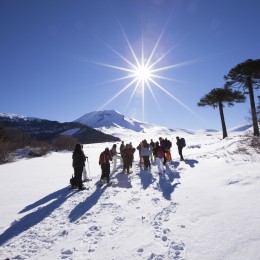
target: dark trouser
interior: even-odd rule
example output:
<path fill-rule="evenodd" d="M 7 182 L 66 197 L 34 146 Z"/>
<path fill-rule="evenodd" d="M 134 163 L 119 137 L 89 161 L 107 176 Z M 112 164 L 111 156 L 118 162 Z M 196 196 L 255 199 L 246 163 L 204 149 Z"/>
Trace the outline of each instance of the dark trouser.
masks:
<path fill-rule="evenodd" d="M 80 190 L 82 187 L 82 178 L 83 166 L 79 166 L 81 167 L 74 167 L 74 173 L 76 180 L 77 185 Z"/>
<path fill-rule="evenodd" d="M 125 170 L 127 171 L 128 174 L 129 172 L 130 167 L 132 167 L 132 164 L 133 158 L 131 157 L 124 157 L 123 160 L 123 170 Z"/>
<path fill-rule="evenodd" d="M 149 156 L 143 156 L 144 163 L 144 167 L 147 168 L 151 166 L 150 159 L 149 161 Z"/>
<path fill-rule="evenodd" d="M 110 165 L 109 163 L 107 164 L 102 164 L 101 166 L 102 172 L 101 176 L 101 180 L 104 179 L 106 179 L 108 183 L 110 180 Z"/>
<path fill-rule="evenodd" d="M 182 153 L 182 149 L 184 149 L 182 147 L 178 146 L 178 152 L 180 156 L 180 159 L 183 160 L 184 160 Z"/>

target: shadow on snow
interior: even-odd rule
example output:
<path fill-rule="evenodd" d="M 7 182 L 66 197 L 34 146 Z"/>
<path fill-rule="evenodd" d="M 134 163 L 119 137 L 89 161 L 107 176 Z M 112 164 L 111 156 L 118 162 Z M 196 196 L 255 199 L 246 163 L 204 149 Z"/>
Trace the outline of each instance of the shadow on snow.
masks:
<path fill-rule="evenodd" d="M 141 183 L 144 190 L 146 190 L 150 185 L 156 181 L 156 177 L 155 179 L 150 171 L 140 170 L 140 172 L 136 175 L 140 177 Z"/>
<path fill-rule="evenodd" d="M 96 205 L 98 201 L 104 192 L 107 186 L 106 185 L 102 186 L 103 187 L 98 186 L 99 182 L 99 180 L 96 184 L 96 189 L 90 196 L 86 198 L 86 200 L 78 204 L 71 212 L 68 217 L 69 217 L 70 222 L 74 222 L 76 221 L 82 216 L 89 211 L 92 207 Z M 112 173 L 110 176 L 112 181 L 112 183 L 115 178 L 117 179 L 117 184 L 113 185 L 114 187 L 123 188 L 132 188 L 132 185 L 130 179 L 130 175 L 118 173 L 113 177 L 112 178 Z"/>
<path fill-rule="evenodd" d="M 166 168 L 165 173 L 159 175 L 158 189 L 162 192 L 163 197 L 167 200 L 171 200 L 171 196 L 175 189 L 179 184 L 181 184 L 178 179 L 180 179 L 180 174 L 178 171 L 174 171 L 170 168 L 168 164 L 165 165 Z M 177 182 L 174 181 L 177 180 Z"/>
<path fill-rule="evenodd" d="M 184 160 L 186 164 L 187 164 L 192 168 L 194 168 L 196 163 L 197 164 L 200 163 L 196 160 L 192 159 L 186 159 L 188 160 Z"/>
<path fill-rule="evenodd" d="M 104 192 L 106 188 L 106 185 L 102 186 L 103 187 L 98 186 L 99 180 L 96 184 L 96 189 L 91 195 L 86 198 L 86 200 L 78 204 L 70 213 L 68 217 L 71 223 L 76 221 L 94 206 L 96 205 L 99 199 Z"/>
<path fill-rule="evenodd" d="M 121 188 L 128 188 L 126 189 L 132 188 L 131 179 L 131 175 L 133 175 L 133 173 L 131 174 L 127 174 L 117 173 L 113 179 L 116 178 L 117 180 L 117 182 L 115 186 Z"/>
<path fill-rule="evenodd" d="M 30 205 L 29 205 L 18 213 L 23 213 L 33 209 L 38 208 L 33 212 L 29 213 L 20 219 L 12 223 L 11 226 L 0 235 L 0 246 L 2 245 L 12 238 L 18 235 L 36 225 L 49 215 L 70 197 L 76 193 L 72 191 L 74 190 L 69 190 L 67 186 L 45 197 Z M 50 202 L 48 205 L 43 205 L 47 203 Z"/>
<path fill-rule="evenodd" d="M 28 205 L 18 213 L 23 213 L 38 208 L 33 212 L 29 213 L 20 219 L 12 223 L 12 225 L 0 235 L 0 246 L 7 242 L 7 241 L 36 225 L 49 215 L 69 198 L 77 192 L 69 189 L 66 187 L 48 195 L 32 204 Z M 166 163 L 166 173 L 159 175 L 159 181 L 157 184 L 158 190 L 162 192 L 163 197 L 167 200 L 171 200 L 171 195 L 180 183 L 178 180 L 180 176 L 179 172 L 173 171 Z M 70 222 L 75 222 L 95 205 L 105 190 L 107 186 L 101 187 L 97 186 L 96 190 L 84 201 L 80 203 L 70 212 L 69 217 Z M 140 177 L 141 183 L 144 190 L 145 190 L 157 180 L 150 171 L 141 170 L 137 175 Z M 132 188 L 132 186 L 129 175 L 121 174 L 118 173 L 115 177 L 119 182 L 115 185 L 120 188 Z M 184 162 L 194 168 L 197 160 L 186 160 Z M 175 169 L 179 166 L 180 162 L 172 162 L 171 164 Z M 177 178 L 177 182 L 173 182 L 176 180 Z M 49 202 L 49 204 L 43 205 Z"/>
<path fill-rule="evenodd" d="M 152 184 L 157 181 L 157 180 L 159 176 L 159 180 L 157 183 L 157 187 L 155 188 L 162 192 L 163 197 L 167 200 L 171 200 L 171 195 L 174 191 L 175 189 L 180 183 L 178 180 L 180 176 L 179 172 L 175 171 L 174 171 L 170 168 L 168 164 L 167 164 L 165 165 L 166 169 L 165 173 L 158 175 L 154 177 L 151 171 L 139 170 L 141 171 L 137 174 L 140 178 L 142 187 L 145 190 Z M 175 181 L 177 178 L 177 182 L 175 182 Z"/>
<path fill-rule="evenodd" d="M 194 168 L 196 163 L 197 164 L 200 163 L 196 160 L 192 159 L 186 159 L 184 160 L 185 164 L 187 164 L 192 168 Z M 180 165 L 180 162 L 176 161 L 172 161 L 171 164 L 175 169 L 179 167 L 178 166 Z"/>

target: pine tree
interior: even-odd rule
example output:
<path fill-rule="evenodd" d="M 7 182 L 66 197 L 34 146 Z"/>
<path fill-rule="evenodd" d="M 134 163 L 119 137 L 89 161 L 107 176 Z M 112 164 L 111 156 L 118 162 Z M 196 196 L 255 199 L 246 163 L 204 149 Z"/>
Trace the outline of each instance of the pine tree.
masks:
<path fill-rule="evenodd" d="M 253 59 L 249 59 L 244 62 L 239 64 L 230 70 L 229 72 L 224 78 L 226 81 L 226 87 L 229 88 L 242 88 L 245 94 L 249 94 L 250 100 L 251 111 L 253 124 L 254 135 L 259 137 L 259 130 L 256 110 L 254 98 L 254 89 L 258 89 L 260 86 L 260 59 L 252 60 Z"/>
<path fill-rule="evenodd" d="M 0 123 L 0 141 L 4 140 L 6 135 L 5 132 L 3 125 Z"/>
<path fill-rule="evenodd" d="M 258 123 L 260 123 L 260 96 L 258 96 L 258 102 L 257 111 L 257 115 Z"/>
<path fill-rule="evenodd" d="M 221 120 L 223 134 L 223 138 L 228 137 L 227 132 L 224 115 L 223 109 L 225 103 L 230 107 L 234 105 L 235 101 L 237 103 L 241 103 L 245 102 L 245 96 L 239 91 L 232 91 L 231 89 L 225 88 L 215 88 L 210 91 L 210 92 L 200 99 L 199 103 L 198 101 L 198 106 L 205 107 L 205 106 L 209 106 L 215 108 L 219 107 L 219 111 Z"/>

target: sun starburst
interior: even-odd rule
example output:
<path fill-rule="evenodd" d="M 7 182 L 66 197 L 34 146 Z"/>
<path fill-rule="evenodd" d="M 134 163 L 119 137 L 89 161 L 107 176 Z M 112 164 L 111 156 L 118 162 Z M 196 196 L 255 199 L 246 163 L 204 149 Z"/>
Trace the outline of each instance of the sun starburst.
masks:
<path fill-rule="evenodd" d="M 146 82 L 148 79 L 149 81 L 152 76 L 151 71 L 145 66 L 141 66 L 137 67 L 136 71 L 134 71 L 134 75 L 132 75 L 138 79 L 138 80 L 142 82 Z"/>
<path fill-rule="evenodd" d="M 131 56 L 131 60 L 122 54 L 111 46 L 105 43 L 103 43 L 127 64 L 124 66 L 118 66 L 106 63 L 94 62 L 99 65 L 107 67 L 113 69 L 122 71 L 127 74 L 123 77 L 117 78 L 110 81 L 111 82 L 119 81 L 128 80 L 125 86 L 113 96 L 104 104 L 99 108 L 102 109 L 118 97 L 124 92 L 131 87 L 134 89 L 129 99 L 128 106 L 137 92 L 140 94 L 141 92 L 142 102 L 142 109 L 143 121 L 144 119 L 144 113 L 145 107 L 144 103 L 145 89 L 148 89 L 158 107 L 158 102 L 154 94 L 153 87 L 157 88 L 164 93 L 169 97 L 191 112 L 194 113 L 191 109 L 182 102 L 175 96 L 163 87 L 160 81 L 163 80 L 178 81 L 175 79 L 166 77 L 159 73 L 164 71 L 172 69 L 192 63 L 194 61 L 188 61 L 176 64 L 172 64 L 167 66 L 160 66 L 160 62 L 173 51 L 176 46 L 171 47 L 169 50 L 160 55 L 155 55 L 155 54 L 159 47 L 159 44 L 161 40 L 167 25 L 166 24 L 150 53 L 147 57 L 145 57 L 143 36 L 142 39 L 141 50 L 140 52 L 141 54 L 139 58 L 122 27 L 121 28 L 123 34 L 130 51 Z"/>

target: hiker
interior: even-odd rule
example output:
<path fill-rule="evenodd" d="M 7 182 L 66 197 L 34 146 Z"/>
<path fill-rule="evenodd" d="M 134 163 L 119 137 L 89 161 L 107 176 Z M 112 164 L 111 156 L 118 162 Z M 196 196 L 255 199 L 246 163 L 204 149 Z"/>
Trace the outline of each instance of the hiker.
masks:
<path fill-rule="evenodd" d="M 150 145 L 152 148 L 152 152 L 150 156 L 150 158 L 151 162 L 153 162 L 155 158 L 154 155 L 153 151 L 155 144 L 152 138 L 150 141 Z"/>
<path fill-rule="evenodd" d="M 122 141 L 119 149 L 122 156 L 122 151 L 125 147 L 124 141 Z"/>
<path fill-rule="evenodd" d="M 158 168 L 158 173 L 161 174 L 165 172 L 163 164 L 164 160 L 165 154 L 164 148 L 158 143 L 160 142 L 156 142 L 155 145 L 154 151 L 155 157 L 155 161 Z"/>
<path fill-rule="evenodd" d="M 157 149 L 155 148 L 159 146 L 159 142 L 155 142 L 154 145 L 153 150 L 153 152 L 154 164 L 156 159 L 157 153 Z"/>
<path fill-rule="evenodd" d="M 141 167 L 143 162 L 143 158 L 141 154 L 142 143 L 141 141 L 137 147 L 136 147 L 138 151 L 139 157 L 139 166 Z"/>
<path fill-rule="evenodd" d="M 151 153 L 152 155 L 152 147 L 148 144 L 146 140 L 143 140 L 141 148 L 141 155 L 143 159 L 144 165 L 144 169 L 147 170 L 145 169 L 149 169 L 151 168 L 150 157 Z"/>
<path fill-rule="evenodd" d="M 87 175 L 87 173 L 85 165 L 84 164 L 82 175 L 82 180 L 83 178 L 82 182 L 86 182 L 88 180 Z M 83 154 L 84 152 L 83 148 L 83 144 L 81 144 L 82 150 Z M 84 155 L 87 160 L 88 158 L 88 156 L 85 156 L 85 153 Z"/>
<path fill-rule="evenodd" d="M 83 169 L 85 165 L 86 157 L 82 149 L 82 145 L 79 143 L 78 142 L 75 146 L 74 151 L 72 156 L 73 162 L 72 167 L 73 165 L 74 171 L 74 175 L 76 180 L 76 184 L 78 188 L 78 190 L 82 190 L 87 189 L 83 186 L 82 181 L 82 175 Z"/>
<path fill-rule="evenodd" d="M 123 159 L 123 169 L 122 173 L 126 173 L 124 172 L 126 171 L 128 175 L 130 173 L 130 169 L 132 166 L 134 156 L 135 148 L 132 148 L 130 144 L 126 144 L 125 148 L 122 150 L 121 155 Z"/>
<path fill-rule="evenodd" d="M 172 144 L 171 141 L 166 138 L 165 139 L 165 158 L 166 162 L 168 162 L 172 160 L 171 151 Z"/>
<path fill-rule="evenodd" d="M 100 154 L 99 160 L 99 164 L 101 167 L 102 172 L 100 180 L 100 183 L 104 183 L 105 182 L 109 183 L 110 181 L 110 161 L 112 161 L 111 153 L 110 152 L 108 147 L 106 147 L 104 151 Z"/>
<path fill-rule="evenodd" d="M 166 144 L 166 140 L 168 139 L 164 139 L 161 137 L 159 137 L 159 143 L 162 148 L 163 148 L 163 149 L 165 153 Z M 164 153 L 163 165 L 167 164 L 166 163 L 166 154 Z"/>
<path fill-rule="evenodd" d="M 122 157 L 120 155 L 117 151 L 117 145 L 115 144 L 113 144 L 112 148 L 110 152 L 111 152 L 112 159 L 113 161 L 112 160 L 113 164 L 113 171 L 117 171 L 116 170 L 117 159 L 120 159 L 120 163 L 122 166 L 123 162 Z"/>
<path fill-rule="evenodd" d="M 178 152 L 180 156 L 180 160 L 182 161 L 184 160 L 182 152 L 182 150 L 185 145 L 185 140 L 183 144 L 183 142 L 184 138 L 182 138 L 180 139 L 178 135 L 176 138 L 177 142 L 176 143 L 178 148 Z"/>

